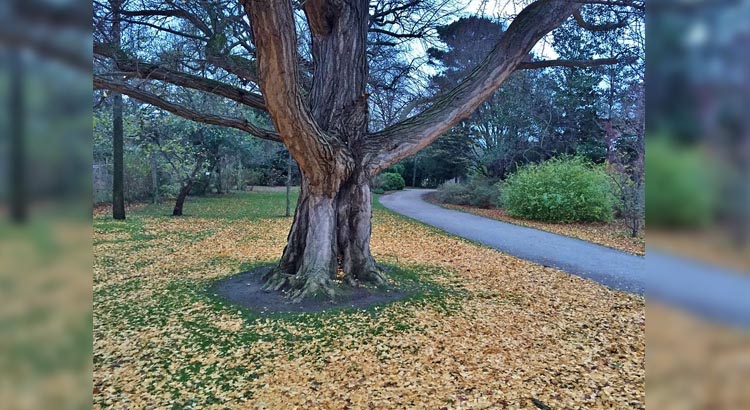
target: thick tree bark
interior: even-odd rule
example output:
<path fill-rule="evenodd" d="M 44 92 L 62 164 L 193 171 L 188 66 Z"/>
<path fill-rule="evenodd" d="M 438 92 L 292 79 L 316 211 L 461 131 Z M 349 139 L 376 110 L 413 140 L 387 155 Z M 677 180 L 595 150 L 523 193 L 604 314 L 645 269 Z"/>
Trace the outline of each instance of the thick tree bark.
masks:
<path fill-rule="evenodd" d="M 490 55 L 466 80 L 421 113 L 375 134 L 368 134 L 366 80 L 368 75 L 366 56 L 368 21 L 368 2 L 359 0 L 307 0 L 303 7 L 311 31 L 314 79 L 308 101 L 304 99 L 298 85 L 296 35 L 291 2 L 276 0 L 243 0 L 250 19 L 257 49 L 259 82 L 267 107 L 282 140 L 299 164 L 303 177 L 302 190 L 287 245 L 277 269 L 267 274 L 266 285 L 269 290 L 286 290 L 294 300 L 310 297 L 335 297 L 337 289 L 336 276 L 351 284 L 367 283 L 384 284 L 384 278 L 377 268 L 370 251 L 371 208 L 368 182 L 371 176 L 423 148 L 486 100 L 527 57 L 530 50 L 539 39 L 570 16 L 581 4 L 560 0 L 541 0 L 524 9 L 514 21 Z"/>
<path fill-rule="evenodd" d="M 579 8 L 581 4 L 565 0 L 538 0 L 524 9 L 513 22 L 487 58 L 461 83 L 449 92 L 438 97 L 427 109 L 380 132 L 368 133 L 366 81 L 368 75 L 366 56 L 368 21 L 368 2 L 360 0 L 308 0 L 302 4 L 312 38 L 313 84 L 308 98 L 303 97 L 298 85 L 296 32 L 291 2 L 274 0 L 242 0 L 251 22 L 257 53 L 259 85 L 262 91 L 268 111 L 283 142 L 297 161 L 303 176 L 302 190 L 287 245 L 277 269 L 267 275 L 267 289 L 288 291 L 294 300 L 315 296 L 334 297 L 336 293 L 336 276 L 351 284 L 365 283 L 384 284 L 384 278 L 377 268 L 370 251 L 371 208 L 368 182 L 371 176 L 425 147 L 488 99 L 528 57 L 528 53 L 537 42 Z M 567 64 L 572 62 L 543 62 L 550 65 Z"/>
<path fill-rule="evenodd" d="M 294 219 L 282 257 L 277 268 L 266 275 L 266 290 L 285 290 L 294 301 L 310 297 L 335 298 L 342 283 L 352 286 L 371 285 L 380 286 L 386 283 L 385 278 L 377 266 L 370 250 L 371 218 L 372 213 L 369 183 L 364 174 L 356 171 L 351 178 L 341 184 L 341 188 L 334 196 L 322 195 L 315 192 L 304 177 Z"/>
<path fill-rule="evenodd" d="M 252 23 L 258 54 L 260 83 L 270 113 L 281 138 L 299 165 L 302 175 L 301 191 L 287 245 L 277 268 L 266 275 L 266 288 L 270 290 L 285 290 L 294 301 L 310 297 L 336 298 L 339 283 L 384 285 L 385 281 L 370 252 L 371 211 L 369 175 L 360 152 L 367 132 L 367 96 L 365 92 L 367 73 L 366 49 L 367 43 L 368 3 L 360 0 L 309 0 L 303 6 L 311 30 L 314 79 L 308 105 L 304 102 L 297 83 L 296 62 L 296 37 L 292 10 L 290 2 L 271 0 L 253 0 L 244 2 Z"/>

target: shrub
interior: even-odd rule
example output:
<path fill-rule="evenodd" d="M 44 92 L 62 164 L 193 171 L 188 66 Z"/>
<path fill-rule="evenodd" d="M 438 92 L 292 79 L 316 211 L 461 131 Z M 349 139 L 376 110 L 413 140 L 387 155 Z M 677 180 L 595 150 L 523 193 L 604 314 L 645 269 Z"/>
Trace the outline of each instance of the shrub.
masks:
<path fill-rule="evenodd" d="M 379 188 L 385 191 L 402 190 L 405 186 L 405 182 L 402 176 L 398 173 L 394 173 L 386 172 L 376 177 L 375 188 Z"/>
<path fill-rule="evenodd" d="M 404 177 L 405 171 L 405 165 L 401 163 L 397 163 L 385 170 L 385 173 L 397 173 L 403 177 Z"/>
<path fill-rule="evenodd" d="M 436 198 L 439 202 L 460 205 L 468 205 L 477 207 L 488 208 L 500 205 L 501 194 L 500 185 L 479 177 L 474 177 L 467 184 L 445 183 L 440 186 L 436 194 Z"/>
<path fill-rule="evenodd" d="M 450 182 L 448 182 L 439 186 L 436 194 L 436 198 L 439 202 L 444 203 L 460 205 L 468 205 L 471 198 L 471 194 L 469 185 Z"/>
<path fill-rule="evenodd" d="M 383 194 L 386 192 L 381 188 L 374 188 L 373 190 L 372 188 L 372 193 L 377 194 Z"/>
<path fill-rule="evenodd" d="M 609 178 L 603 167 L 590 164 L 585 159 L 578 157 L 564 157 L 549 160 L 539 164 L 526 165 L 508 178 L 503 188 L 503 202 L 505 208 L 511 216 L 535 220 L 554 222 L 595 221 L 609 221 L 613 218 L 614 199 Z"/>
<path fill-rule="evenodd" d="M 646 171 L 647 175 L 646 194 L 647 199 L 646 220 L 648 226 L 675 227 L 699 227 L 711 223 L 717 211 L 718 205 L 716 198 L 718 192 L 716 176 L 718 167 L 705 152 L 695 148 L 691 149 L 678 146 L 664 137 L 648 142 L 646 160 Z"/>

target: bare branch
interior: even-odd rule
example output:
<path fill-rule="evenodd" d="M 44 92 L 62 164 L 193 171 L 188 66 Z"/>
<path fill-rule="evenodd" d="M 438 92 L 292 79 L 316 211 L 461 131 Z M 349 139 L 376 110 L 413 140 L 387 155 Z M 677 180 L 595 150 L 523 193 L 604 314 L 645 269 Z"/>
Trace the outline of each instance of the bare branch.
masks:
<path fill-rule="evenodd" d="M 212 36 L 213 33 L 209 26 L 201 19 L 197 16 L 181 8 L 176 7 L 173 2 L 174 9 L 158 10 L 120 10 L 120 14 L 125 16 L 132 17 L 174 17 L 181 18 L 190 22 L 199 30 L 209 37 Z"/>
<path fill-rule="evenodd" d="M 380 11 L 378 11 L 371 15 L 371 20 L 381 20 L 386 16 L 395 13 L 407 10 L 412 7 L 418 5 L 422 0 L 413 0 L 398 6 L 393 6 L 392 8 Z"/>
<path fill-rule="evenodd" d="M 263 97 L 255 93 L 249 92 L 222 82 L 198 76 L 185 73 L 154 64 L 136 61 L 120 50 L 116 50 L 108 45 L 98 43 L 93 46 L 96 55 L 113 59 L 118 69 L 135 77 L 145 79 L 157 80 L 213 94 L 227 98 L 256 109 L 267 110 Z"/>
<path fill-rule="evenodd" d="M 630 8 L 641 11 L 645 11 L 645 4 L 643 1 L 623 0 L 581 0 L 580 2 L 584 4 L 594 4 L 610 6 L 625 7 Z"/>
<path fill-rule="evenodd" d="M 145 21 L 131 19 L 121 18 L 120 21 L 136 25 L 140 25 L 153 28 L 157 30 L 176 35 L 177 36 L 203 41 L 208 41 L 209 39 L 204 36 L 200 36 L 187 33 L 162 26 Z"/>
<path fill-rule="evenodd" d="M 516 68 L 517 70 L 532 69 L 538 69 L 550 67 L 565 67 L 574 68 L 579 67 L 583 68 L 588 67 L 595 67 L 607 65 L 614 65 L 628 60 L 618 58 L 601 58 L 603 59 L 580 60 L 548 60 L 525 62 L 519 64 Z"/>
<path fill-rule="evenodd" d="M 252 60 L 239 56 L 235 55 L 214 53 L 207 49 L 207 61 L 214 66 L 221 68 L 247 82 L 258 83 L 258 78 L 253 66 L 254 64 Z"/>
<path fill-rule="evenodd" d="M 424 34 L 419 32 L 417 33 L 399 33 L 383 29 L 377 28 L 372 28 L 368 31 L 378 33 L 392 37 L 397 38 L 420 38 L 424 37 Z"/>
<path fill-rule="evenodd" d="M 245 119 L 202 113 L 195 111 L 184 106 L 169 101 L 155 94 L 135 87 L 123 82 L 108 79 L 101 75 L 94 75 L 93 81 L 95 89 L 106 89 L 126 95 L 174 114 L 190 120 L 207 124 L 223 126 L 241 130 L 259 138 L 274 141 L 282 141 L 276 132 L 255 126 Z"/>

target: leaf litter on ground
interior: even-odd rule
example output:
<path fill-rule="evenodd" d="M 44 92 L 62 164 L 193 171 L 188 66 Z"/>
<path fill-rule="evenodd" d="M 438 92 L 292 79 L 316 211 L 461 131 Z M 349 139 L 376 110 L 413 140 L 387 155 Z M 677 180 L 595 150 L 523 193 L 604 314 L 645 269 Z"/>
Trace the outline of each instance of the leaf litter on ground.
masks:
<path fill-rule="evenodd" d="M 230 219 L 199 214 L 183 219 L 148 214 L 148 207 L 134 211 L 125 223 L 113 223 L 102 215 L 94 218 L 94 407 L 143 408 L 504 408 L 538 408 L 530 397 L 552 408 L 645 408 L 645 309 L 644 298 L 614 291 L 595 283 L 512 257 L 436 230 L 376 207 L 373 219 L 372 250 L 377 259 L 422 282 L 436 285 L 424 296 L 362 310 L 294 314 L 262 315 L 232 306 L 205 292 L 213 281 L 277 259 L 283 249 L 291 218 L 281 218 L 273 211 L 250 218 Z M 251 207 L 261 193 L 226 196 L 225 201 L 243 201 Z M 278 209 L 283 209 L 283 196 L 278 196 Z"/>

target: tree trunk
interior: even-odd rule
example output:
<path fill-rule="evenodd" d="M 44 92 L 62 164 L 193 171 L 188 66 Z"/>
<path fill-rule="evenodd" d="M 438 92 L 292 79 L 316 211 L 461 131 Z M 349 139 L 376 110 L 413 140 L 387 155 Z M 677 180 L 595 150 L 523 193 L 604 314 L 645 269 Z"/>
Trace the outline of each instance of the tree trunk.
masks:
<path fill-rule="evenodd" d="M 119 220 L 125 220 L 124 191 L 124 169 L 123 128 L 123 112 L 122 107 L 123 103 L 121 94 L 115 93 L 113 96 L 113 190 L 112 194 L 113 210 L 113 218 Z"/>
<path fill-rule="evenodd" d="M 158 171 L 156 154 L 152 153 L 150 156 L 150 163 L 152 183 L 152 187 L 153 203 L 156 204 L 159 202 L 159 194 Z"/>
<path fill-rule="evenodd" d="M 245 192 L 245 187 L 243 173 L 243 167 L 241 157 L 238 157 L 237 178 L 237 190 L 241 192 Z"/>
<path fill-rule="evenodd" d="M 183 216 L 183 208 L 185 200 L 191 189 L 193 184 L 192 180 L 185 185 L 181 188 L 176 199 L 175 204 L 172 215 L 175 216 Z"/>
<path fill-rule="evenodd" d="M 198 172 L 202 169 L 205 158 L 200 155 L 195 166 L 192 171 L 187 177 L 186 182 L 180 190 L 177 197 L 175 202 L 175 206 L 173 210 L 173 216 L 183 216 L 183 206 L 185 201 L 195 182 Z"/>
<path fill-rule="evenodd" d="M 284 290 L 295 301 L 314 297 L 335 298 L 342 282 L 354 286 L 362 284 L 383 285 L 385 281 L 370 252 L 371 202 L 367 156 L 363 149 L 366 140 L 368 119 L 366 85 L 368 76 L 366 52 L 369 16 L 368 3 L 357 0 L 312 0 L 304 3 L 304 9 L 312 35 L 313 81 L 309 96 L 309 105 L 304 104 L 297 82 L 297 73 L 293 70 L 278 70 L 286 65 L 295 67 L 297 62 L 293 15 L 290 3 L 271 0 L 244 2 L 252 20 L 259 57 L 260 81 L 269 111 L 279 134 L 300 168 L 302 176 L 301 190 L 287 244 L 277 268 L 266 275 L 266 290 Z"/>
<path fill-rule="evenodd" d="M 279 266 L 265 277 L 267 290 L 281 290 L 287 292 L 294 302 L 306 298 L 336 298 L 341 282 L 351 286 L 370 285 L 378 286 L 386 284 L 384 277 L 377 267 L 370 250 L 371 218 L 371 196 L 368 181 L 364 174 L 355 172 L 332 196 L 315 192 L 304 175 L 293 222 Z"/>
<path fill-rule="evenodd" d="M 124 176 L 123 123 L 123 102 L 121 93 L 113 93 L 113 190 L 112 194 L 113 210 L 113 218 L 117 220 L 124 220 L 126 216 L 124 202 Z M 112 1 L 113 13 L 112 34 L 114 41 L 114 45 L 119 48 L 120 44 L 121 29 L 120 24 L 120 14 L 121 0 Z"/>
<path fill-rule="evenodd" d="M 416 180 L 417 172 L 417 160 L 418 156 L 416 155 L 414 155 L 413 159 L 413 163 L 412 182 L 412 186 L 413 188 L 417 188 Z"/>

